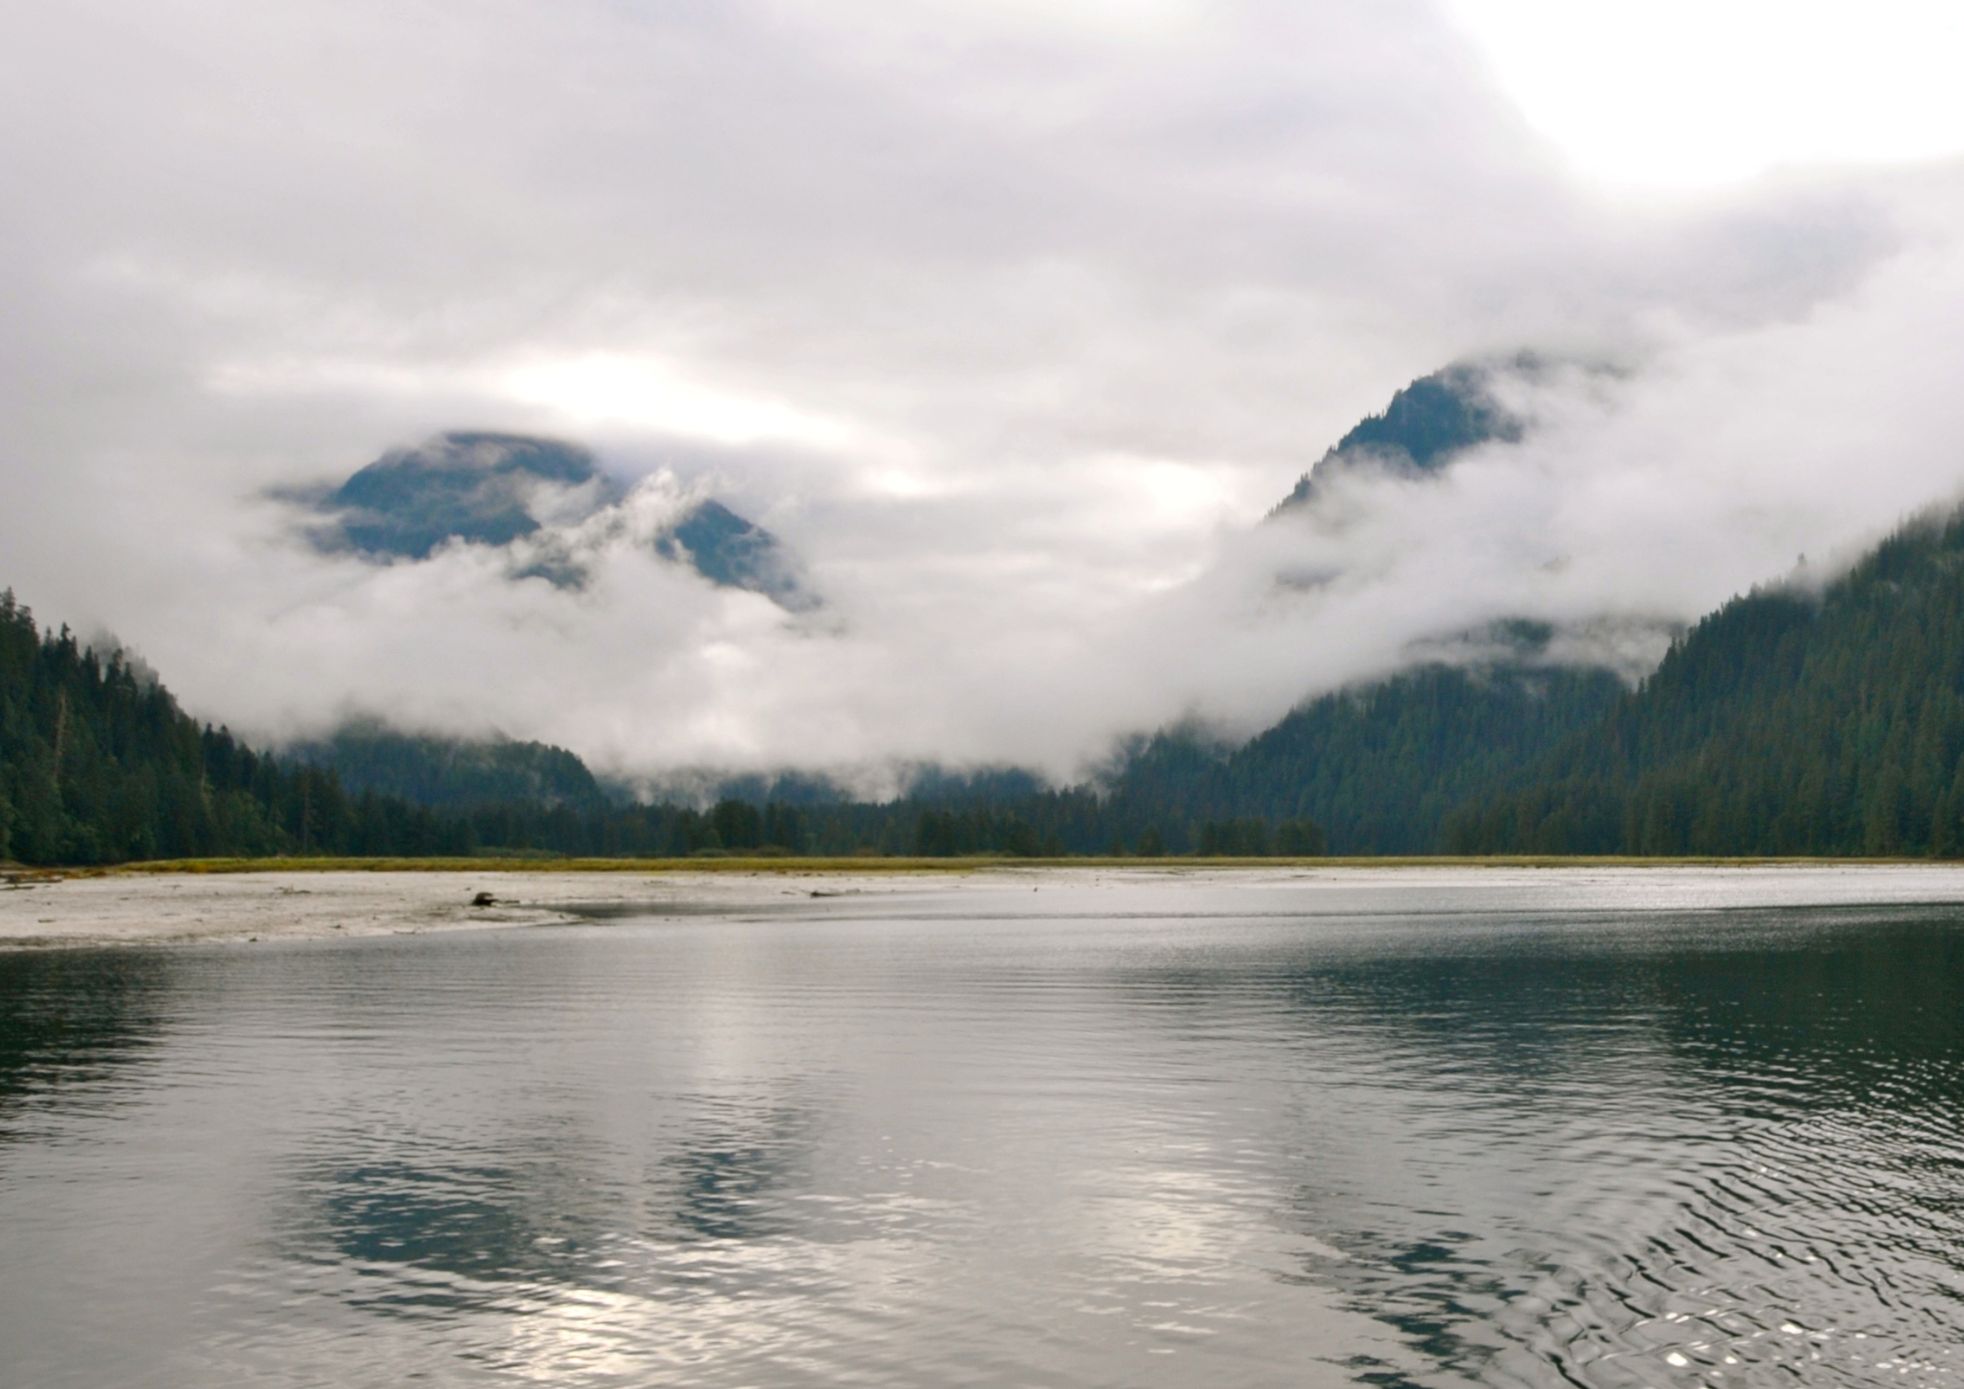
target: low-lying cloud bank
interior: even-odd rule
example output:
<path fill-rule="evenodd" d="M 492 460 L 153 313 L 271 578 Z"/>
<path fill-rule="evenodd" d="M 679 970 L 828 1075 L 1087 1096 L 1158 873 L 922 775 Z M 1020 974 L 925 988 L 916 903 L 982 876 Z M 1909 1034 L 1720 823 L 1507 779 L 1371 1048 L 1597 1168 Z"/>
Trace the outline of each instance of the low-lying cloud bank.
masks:
<path fill-rule="evenodd" d="M 1565 656 L 1641 671 L 1665 632 L 1757 581 L 1826 570 L 1910 512 L 1963 486 L 1964 167 L 1783 175 L 1700 204 L 1619 205 L 1581 191 L 1430 5 L 1158 7 L 799 7 L 429 6 L 304 2 L 250 15 L 206 0 L 169 0 L 106 23 L 81 10 L 4 21 L 24 79 L 0 96 L 0 167 L 23 189 L 0 222 L 0 410 L 8 421 L 0 576 L 47 615 L 122 633 L 200 714 L 268 739 L 315 732 L 349 714 L 563 743 L 603 770 L 650 776 L 688 767 L 847 769 L 870 780 L 898 762 L 1016 763 L 1071 777 L 1127 734 L 1191 716 L 1247 734 L 1313 693 L 1384 674 L 1510 617 L 1557 624 Z M 311 547 L 277 489 L 337 482 L 385 450 L 455 427 L 561 434 L 591 445 L 643 511 L 552 532 L 587 574 L 579 589 L 514 576 L 511 554 L 462 543 L 388 566 Z M 1520 442 L 1476 448 L 1435 479 L 1351 478 L 1319 516 L 1260 520 L 1331 441 L 1408 379 L 1455 359 L 1523 350 L 1599 365 L 1497 384 L 1531 425 Z M 804 562 L 824 609 L 796 614 L 668 563 L 646 542 L 682 500 L 713 494 L 778 535 Z"/>

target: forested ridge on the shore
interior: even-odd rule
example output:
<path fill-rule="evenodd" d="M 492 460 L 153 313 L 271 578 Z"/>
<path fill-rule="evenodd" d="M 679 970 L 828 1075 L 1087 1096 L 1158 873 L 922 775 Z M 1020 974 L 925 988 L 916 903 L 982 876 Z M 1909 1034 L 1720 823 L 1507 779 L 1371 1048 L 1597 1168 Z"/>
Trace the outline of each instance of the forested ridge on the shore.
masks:
<path fill-rule="evenodd" d="M 1770 587 L 1730 601 L 1675 644 L 1658 670 L 1595 725 L 1578 733 L 1539 765 L 1527 786 L 1471 802 L 1450 818 L 1444 845 L 1457 852 L 1919 856 L 1964 854 L 1964 510 L 1916 518 L 1819 592 L 1792 586 Z"/>
<path fill-rule="evenodd" d="M 305 852 L 444 852 L 462 849 L 454 824 L 399 799 L 372 795 L 350 798 L 331 773 L 257 752 L 223 729 L 203 725 L 183 712 L 162 683 L 118 650 L 99 651 L 82 643 L 65 627 L 44 633 L 10 590 L 0 594 L 0 857 L 31 863 L 91 864 L 142 859 Z"/>

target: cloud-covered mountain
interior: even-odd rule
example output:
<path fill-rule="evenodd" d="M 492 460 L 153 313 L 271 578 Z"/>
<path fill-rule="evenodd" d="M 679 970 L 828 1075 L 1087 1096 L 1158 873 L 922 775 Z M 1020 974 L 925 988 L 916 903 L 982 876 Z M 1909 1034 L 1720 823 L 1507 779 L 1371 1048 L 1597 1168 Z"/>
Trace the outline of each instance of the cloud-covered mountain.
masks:
<path fill-rule="evenodd" d="M 116 629 L 171 675 L 187 706 L 270 743 L 323 733 L 354 708 L 380 708 L 417 730 L 530 739 L 575 750 L 606 774 L 1016 764 L 1066 778 L 1130 733 L 1194 719 L 1246 738 L 1308 697 L 1408 670 L 1432 646 L 1515 617 L 1546 623 L 1559 661 L 1604 614 L 1685 624 L 1758 579 L 1870 543 L 1910 509 L 1958 490 L 1964 422 L 1964 163 L 1949 140 L 1927 161 L 1799 163 L 1690 197 L 1613 194 L 1554 148 L 1468 34 L 1464 4 L 832 4 L 402 6 L 317 0 L 258 6 L 175 0 L 157 6 L 9 6 L 0 147 L 13 186 L 0 261 L 5 576 L 84 629 Z M 348 473 L 438 420 L 586 442 L 622 480 L 666 462 L 807 556 L 824 587 L 822 623 L 702 578 L 718 566 L 684 515 L 709 495 L 669 480 L 613 502 L 522 466 L 466 474 L 424 556 L 363 551 L 412 541 L 378 504 L 331 551 L 293 542 L 268 490 Z M 1441 381 L 1445 450 L 1424 430 L 1428 389 L 1383 415 L 1411 465 L 1317 468 L 1314 502 L 1255 525 L 1324 450 L 1420 371 L 1523 346 L 1629 365 L 1615 380 L 1493 378 L 1490 396 L 1525 422 L 1520 440 L 1464 444 L 1454 381 Z M 1739 95 L 1741 71 L 1702 63 L 1725 107 L 1761 133 L 1797 130 Z M 1664 52 L 1708 58 L 1712 24 L 1686 7 Z M 1783 52 L 1790 97 L 1820 110 L 1821 67 Z M 1619 671 L 1648 669 L 1662 648 L 1633 640 Z M 1837 33 L 1825 10 L 1785 28 Z M 1710 125 L 1636 117 L 1633 132 Z"/>
<path fill-rule="evenodd" d="M 1506 363 L 1457 363 L 1418 379 L 1395 393 L 1385 409 L 1354 426 L 1302 477 L 1274 514 L 1313 504 L 1338 477 L 1372 473 L 1411 477 L 1438 471 L 1467 450 L 1493 441 L 1518 442 L 1526 422 L 1495 397 L 1495 378 L 1505 371 L 1528 376 L 1540 370 L 1540 359 L 1524 353 Z"/>
<path fill-rule="evenodd" d="M 742 517 L 711 497 L 692 505 L 681 517 L 658 535 L 655 542 L 657 552 L 667 558 L 688 563 L 697 572 L 719 586 L 749 590 L 764 594 L 790 612 L 806 611 L 820 606 L 820 599 L 808 588 L 789 553 L 771 532 Z"/>
<path fill-rule="evenodd" d="M 642 488 L 631 489 L 603 470 L 590 450 L 571 442 L 503 433 L 452 430 L 408 448 L 393 449 L 332 489 L 292 495 L 314 514 L 305 531 L 309 543 L 324 554 L 353 553 L 377 562 L 421 562 L 453 542 L 508 551 L 512 579 L 541 578 L 561 588 L 584 588 L 595 547 L 644 530 L 654 554 L 690 568 L 717 586 L 757 592 L 791 612 L 807 611 L 819 605 L 794 560 L 774 535 L 710 497 L 683 497 L 661 507 L 652 526 L 644 525 Z"/>
<path fill-rule="evenodd" d="M 547 523 L 582 519 L 621 500 L 624 488 L 599 469 L 591 452 L 571 443 L 507 434 L 459 431 L 441 434 L 414 447 L 392 450 L 319 499 L 331 519 L 311 531 L 316 544 L 326 549 L 348 549 L 376 559 L 425 559 L 438 547 L 453 540 L 497 547 L 536 533 Z"/>

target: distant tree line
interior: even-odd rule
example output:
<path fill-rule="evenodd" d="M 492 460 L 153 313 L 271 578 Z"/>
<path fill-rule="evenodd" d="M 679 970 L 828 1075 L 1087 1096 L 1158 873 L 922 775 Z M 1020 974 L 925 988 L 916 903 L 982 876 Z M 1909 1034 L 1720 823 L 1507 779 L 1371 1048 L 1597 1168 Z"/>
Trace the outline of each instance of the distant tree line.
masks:
<path fill-rule="evenodd" d="M 911 797 L 891 802 L 798 805 L 727 798 L 706 809 L 661 805 L 630 805 L 586 810 L 521 804 L 483 806 L 460 814 L 473 847 L 533 849 L 574 856 L 609 857 L 792 854 L 838 857 L 857 855 L 928 857 L 1051 857 L 1123 855 L 1310 856 L 1324 853 L 1321 827 L 1301 819 L 1274 824 L 1251 818 L 1149 826 L 1131 838 L 1119 833 L 1107 799 L 1083 789 L 1028 794 L 1002 803 L 950 805 Z"/>

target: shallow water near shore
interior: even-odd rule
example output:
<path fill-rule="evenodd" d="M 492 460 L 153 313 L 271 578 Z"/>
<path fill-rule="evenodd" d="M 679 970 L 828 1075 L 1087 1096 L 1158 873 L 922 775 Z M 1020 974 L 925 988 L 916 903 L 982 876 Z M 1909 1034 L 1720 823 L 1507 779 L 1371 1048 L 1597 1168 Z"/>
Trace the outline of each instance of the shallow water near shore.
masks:
<path fill-rule="evenodd" d="M 1964 1377 L 1964 909 L 1958 874 L 1910 870 L 1260 876 L 901 884 L 873 894 L 614 907 L 579 924 L 420 936 L 0 954 L 0 1383 L 43 1385 L 375 1384 L 1576 1385 L 1958 1384 Z"/>

